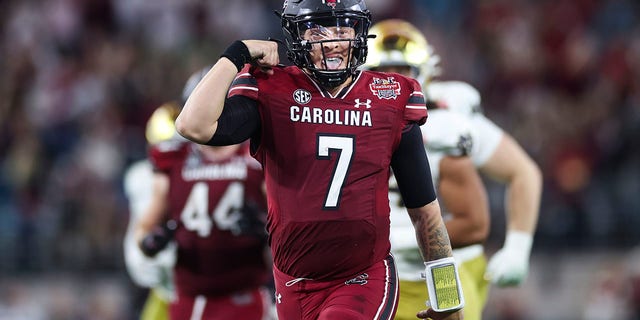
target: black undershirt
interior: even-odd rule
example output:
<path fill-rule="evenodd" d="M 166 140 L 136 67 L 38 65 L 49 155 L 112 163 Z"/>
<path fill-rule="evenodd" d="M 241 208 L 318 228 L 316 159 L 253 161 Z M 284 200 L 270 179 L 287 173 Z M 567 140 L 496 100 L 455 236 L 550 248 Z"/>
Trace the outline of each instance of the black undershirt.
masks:
<path fill-rule="evenodd" d="M 404 203 L 407 208 L 416 208 L 421 207 L 431 202 L 436 199 L 435 187 L 434 189 L 429 163 L 423 143 L 420 127 L 416 124 L 410 124 L 404 131 L 399 145 L 392 157 L 391 162 L 391 167 L 395 176 Z"/>
<path fill-rule="evenodd" d="M 218 122 L 218 126 L 214 135 L 206 144 L 213 146 L 219 146 L 237 144 L 245 141 L 251 138 L 259 138 L 261 123 L 260 116 L 256 101 L 247 97 L 237 95 L 226 99 L 224 107 Z"/>

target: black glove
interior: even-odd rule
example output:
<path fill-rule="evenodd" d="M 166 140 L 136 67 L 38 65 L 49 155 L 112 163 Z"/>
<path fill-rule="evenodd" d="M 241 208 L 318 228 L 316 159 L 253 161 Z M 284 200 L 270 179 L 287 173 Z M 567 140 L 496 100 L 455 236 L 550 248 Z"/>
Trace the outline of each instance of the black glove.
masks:
<path fill-rule="evenodd" d="M 244 207 L 241 210 L 241 217 L 235 226 L 231 231 L 234 235 L 245 235 L 252 236 L 266 240 L 267 234 L 265 226 L 266 224 L 266 212 L 257 205 L 253 203 L 245 203 Z"/>
<path fill-rule="evenodd" d="M 177 227 L 177 223 L 173 220 L 170 220 L 161 226 L 159 226 L 152 231 L 143 238 L 139 245 L 142 251 L 145 255 L 149 257 L 153 257 L 159 252 L 163 250 L 173 238 L 175 231 Z"/>

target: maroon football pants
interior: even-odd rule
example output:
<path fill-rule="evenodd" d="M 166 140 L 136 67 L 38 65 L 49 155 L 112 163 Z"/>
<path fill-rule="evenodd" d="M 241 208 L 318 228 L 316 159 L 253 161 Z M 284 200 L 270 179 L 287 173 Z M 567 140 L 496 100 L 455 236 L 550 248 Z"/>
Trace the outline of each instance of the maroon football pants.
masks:
<path fill-rule="evenodd" d="M 256 289 L 256 290 L 238 293 L 228 296 L 215 297 L 199 296 L 179 296 L 170 306 L 170 319 L 222 320 L 237 319 L 269 319 L 270 315 L 271 299 L 267 289 Z"/>
<path fill-rule="evenodd" d="M 390 256 L 385 259 L 371 266 L 363 272 L 355 275 L 351 278 L 327 281 L 320 281 L 309 279 L 291 277 L 274 268 L 274 277 L 276 286 L 275 299 L 278 320 L 382 320 L 393 319 L 396 311 L 398 300 L 398 278 L 393 258 Z"/>

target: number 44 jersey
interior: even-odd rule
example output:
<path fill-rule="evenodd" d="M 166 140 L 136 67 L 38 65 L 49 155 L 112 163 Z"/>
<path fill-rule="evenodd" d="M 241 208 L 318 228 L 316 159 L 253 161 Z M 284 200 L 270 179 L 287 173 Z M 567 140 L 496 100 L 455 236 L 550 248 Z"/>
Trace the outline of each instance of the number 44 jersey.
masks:
<path fill-rule="evenodd" d="M 265 258 L 266 237 L 259 232 L 264 230 L 264 216 L 266 212 L 266 201 L 263 190 L 263 174 L 258 162 L 249 156 L 246 146 L 211 147 L 204 146 L 178 139 L 173 139 L 151 146 L 149 156 L 155 171 L 167 174 L 170 180 L 169 199 L 170 216 L 179 224 L 175 234 L 178 249 L 175 270 L 176 289 L 180 295 L 199 295 L 216 296 L 259 287 L 269 279 L 270 269 Z"/>
<path fill-rule="evenodd" d="M 238 74 L 229 91 L 229 96 L 241 95 L 257 101 L 262 126 L 260 136 L 252 141 L 253 154 L 263 165 L 269 205 L 268 228 L 275 267 L 293 277 L 324 280 L 347 278 L 384 259 L 389 253 L 389 216 L 388 183 L 392 155 L 399 143 L 404 128 L 411 123 L 423 124 L 427 117 L 424 97 L 417 81 L 400 75 L 363 71 L 354 76 L 352 84 L 334 96 L 321 88 L 308 76 L 297 67 L 277 67 L 270 76 L 248 66 Z"/>

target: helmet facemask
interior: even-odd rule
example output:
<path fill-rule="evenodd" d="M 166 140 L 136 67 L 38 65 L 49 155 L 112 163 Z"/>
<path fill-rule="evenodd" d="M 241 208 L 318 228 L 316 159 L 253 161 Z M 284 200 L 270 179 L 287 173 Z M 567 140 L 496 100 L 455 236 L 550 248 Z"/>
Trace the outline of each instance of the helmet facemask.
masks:
<path fill-rule="evenodd" d="M 294 16 L 282 15 L 282 22 L 286 40 L 288 57 L 295 65 L 305 70 L 325 88 L 334 88 L 345 82 L 351 76 L 355 73 L 357 68 L 364 63 L 367 55 L 367 37 L 370 20 L 368 12 L 339 10 L 334 10 L 321 13 Z"/>

